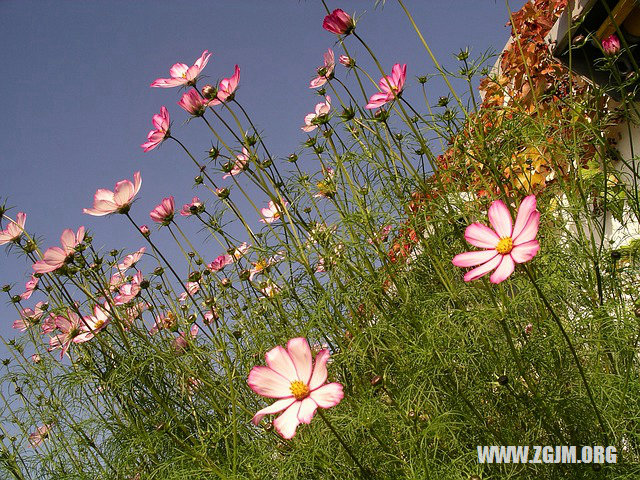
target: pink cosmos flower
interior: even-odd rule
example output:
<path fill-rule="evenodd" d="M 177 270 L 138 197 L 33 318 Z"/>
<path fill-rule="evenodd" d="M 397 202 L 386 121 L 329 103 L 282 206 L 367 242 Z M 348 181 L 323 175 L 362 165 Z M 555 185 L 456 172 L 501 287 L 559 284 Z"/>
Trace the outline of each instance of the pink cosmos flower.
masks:
<path fill-rule="evenodd" d="M 246 170 L 248 163 L 250 155 L 246 148 L 243 147 L 242 154 L 238 154 L 236 157 L 236 161 L 230 171 L 221 178 L 225 179 L 231 176 L 234 176 Z"/>
<path fill-rule="evenodd" d="M 153 221 L 157 223 L 161 223 L 163 226 L 169 225 L 174 216 L 175 205 L 173 196 L 170 196 L 163 199 L 161 203 L 156 206 L 150 213 L 150 216 Z"/>
<path fill-rule="evenodd" d="M 180 101 L 179 100 L 178 105 L 182 108 L 188 113 L 194 116 L 202 116 L 205 112 L 207 108 L 212 102 L 203 97 L 196 89 L 192 89 L 183 94 Z"/>
<path fill-rule="evenodd" d="M 329 80 L 333 77 L 333 75 L 335 64 L 335 59 L 333 50 L 329 48 L 324 55 L 324 65 L 317 68 L 317 77 L 313 79 L 310 83 L 310 88 L 317 88 L 325 84 Z"/>
<path fill-rule="evenodd" d="M 179 337 L 175 338 L 174 343 L 174 347 L 176 352 L 180 354 L 187 350 L 189 343 L 196 338 L 199 331 L 199 328 L 195 323 L 190 329 L 188 333 L 183 331 L 179 332 Z"/>
<path fill-rule="evenodd" d="M 65 229 L 60 238 L 62 248 L 58 247 L 52 247 L 46 250 L 42 256 L 41 260 L 35 262 L 32 267 L 36 273 L 48 273 L 54 271 L 63 266 L 74 253 L 77 245 L 81 243 L 84 238 L 85 229 L 82 225 L 75 234 L 71 229 Z"/>
<path fill-rule="evenodd" d="M 203 206 L 203 204 L 197 196 L 193 196 L 191 203 L 187 204 L 184 204 L 180 213 L 181 216 L 190 216 L 193 214 L 192 209 L 192 207 L 195 211 L 199 211 Z"/>
<path fill-rule="evenodd" d="M 465 238 L 470 244 L 486 250 L 468 252 L 456 255 L 451 262 L 458 267 L 477 267 L 467 272 L 464 277 L 465 282 L 472 281 L 485 275 L 495 269 L 490 278 L 491 282 L 496 284 L 502 282 L 512 274 L 516 263 L 523 263 L 531 260 L 537 253 L 540 247 L 536 237 L 539 226 L 540 213 L 536 209 L 536 198 L 533 194 L 525 198 L 520 205 L 515 224 L 512 226 L 512 219 L 509 211 L 505 204 L 499 200 L 493 202 L 489 209 L 488 214 L 493 230 L 483 224 L 475 223 L 468 226 L 465 232 Z"/>
<path fill-rule="evenodd" d="M 355 60 L 352 58 L 346 55 L 340 55 L 339 58 L 339 63 L 348 68 L 355 66 Z"/>
<path fill-rule="evenodd" d="M 153 335 L 160 331 L 164 329 L 171 330 L 177 329 L 177 320 L 176 316 L 173 312 L 169 311 L 163 314 L 156 316 L 154 326 L 149 330 L 149 334 Z"/>
<path fill-rule="evenodd" d="M 217 310 L 214 306 L 212 309 L 204 313 L 204 323 L 208 325 L 212 323 L 213 321 L 217 321 L 219 319 L 219 315 Z"/>
<path fill-rule="evenodd" d="M 240 77 L 240 70 L 238 66 L 239 65 L 235 65 L 234 74 L 229 78 L 225 78 L 221 80 L 218 87 L 217 92 L 216 98 L 211 101 L 211 105 L 217 105 L 227 101 L 231 101 L 234 97 L 234 93 L 238 86 Z"/>
<path fill-rule="evenodd" d="M 234 260 L 238 260 L 244 256 L 251 246 L 252 245 L 248 245 L 245 241 L 242 244 L 234 249 L 232 254 L 231 254 Z"/>
<path fill-rule="evenodd" d="M 280 255 L 276 255 L 266 260 L 262 259 L 256 262 L 252 262 L 252 267 L 249 271 L 249 278 L 248 276 L 249 281 L 253 281 L 254 277 L 259 274 L 263 273 L 265 271 L 271 266 L 280 261 L 283 260 L 284 257 Z"/>
<path fill-rule="evenodd" d="M 389 234 L 392 229 L 392 225 L 385 225 L 380 231 L 374 238 L 368 238 L 367 241 L 370 244 L 378 244 L 387 241 Z"/>
<path fill-rule="evenodd" d="M 104 306 L 94 305 L 94 314 L 84 317 L 84 322 L 88 330 L 91 337 L 103 329 L 110 323 L 111 317 L 108 312 L 110 311 L 109 304 L 105 302 Z"/>
<path fill-rule="evenodd" d="M 604 52 L 608 55 L 614 55 L 619 51 L 621 46 L 620 41 L 615 33 L 602 40 L 602 47 Z"/>
<path fill-rule="evenodd" d="M 131 283 L 127 283 L 119 287 L 119 294 L 114 299 L 114 304 L 119 305 L 126 304 L 132 300 L 140 293 L 141 289 L 141 284 L 143 280 L 143 274 L 139 270 L 133 278 Z"/>
<path fill-rule="evenodd" d="M 193 296 L 194 295 L 198 292 L 200 288 L 200 284 L 197 282 L 187 282 L 185 286 L 186 290 L 186 291 L 182 292 L 180 295 L 178 299 L 181 303 L 185 301 L 189 296 L 189 295 Z"/>
<path fill-rule="evenodd" d="M 305 125 L 300 128 L 306 132 L 310 132 L 316 129 L 319 123 L 324 119 L 325 119 L 329 112 L 331 107 L 331 97 L 327 95 L 326 97 L 326 102 L 322 102 L 317 104 L 315 108 L 315 113 L 310 113 L 305 116 Z"/>
<path fill-rule="evenodd" d="M 150 86 L 153 87 L 168 88 L 185 85 L 192 86 L 196 84 L 198 77 L 208 62 L 211 55 L 206 49 L 195 62 L 193 66 L 189 67 L 185 64 L 181 63 L 177 63 L 172 66 L 169 72 L 171 78 L 159 78 L 152 82 Z"/>
<path fill-rule="evenodd" d="M 14 321 L 12 328 L 17 329 L 24 332 L 31 326 L 36 324 L 39 320 L 45 311 L 41 308 L 47 303 L 42 301 L 37 303 L 33 309 L 29 308 L 25 308 L 20 311 L 20 318 Z"/>
<path fill-rule="evenodd" d="M 137 251 L 128 255 L 123 258 L 122 262 L 117 265 L 118 272 L 124 272 L 128 269 L 134 266 L 140 259 L 146 250 L 146 247 L 142 247 Z"/>
<path fill-rule="evenodd" d="M 326 16 L 323 21 L 323 28 L 328 31 L 337 35 L 341 35 L 342 34 L 347 35 L 351 33 L 355 27 L 355 23 L 350 15 L 349 15 L 341 9 L 335 9 L 332 13 Z"/>
<path fill-rule="evenodd" d="M 273 421 L 276 431 L 286 439 L 290 439 L 295 435 L 297 426 L 301 423 L 309 424 L 318 407 L 326 409 L 337 405 L 344 396 L 342 384 L 336 382 L 325 384 L 328 374 L 326 365 L 331 353 L 326 349 L 319 350 L 313 365 L 311 349 L 306 339 L 300 337 L 289 340 L 286 349 L 279 345 L 266 353 L 266 366 L 254 366 L 248 376 L 248 384 L 253 391 L 265 397 L 278 399 L 275 403 L 257 412 L 251 420 L 256 426 L 265 415 L 285 412 Z"/>
<path fill-rule="evenodd" d="M 41 359 L 41 356 L 38 354 L 34 354 L 30 356 L 32 362 L 37 364 L 40 363 Z"/>
<path fill-rule="evenodd" d="M 46 334 L 53 332 L 56 328 L 56 322 L 55 324 L 56 315 L 52 313 L 43 319 L 41 327 L 41 332 L 43 335 Z"/>
<path fill-rule="evenodd" d="M 55 317 L 55 326 L 61 333 L 50 338 L 49 343 L 49 351 L 59 348 L 61 348 L 60 358 L 62 359 L 67 352 L 72 343 L 83 343 L 93 338 L 93 335 L 87 326 L 83 318 L 73 311 L 68 310 L 66 316 L 59 316 Z"/>
<path fill-rule="evenodd" d="M 277 285 L 274 283 L 270 281 L 269 281 L 258 291 L 265 297 L 261 297 L 266 299 L 273 298 L 279 293 L 281 292 L 281 288 Z"/>
<path fill-rule="evenodd" d="M 25 292 L 24 292 L 19 296 L 23 300 L 28 300 L 31 296 L 33 292 L 37 287 L 39 280 L 35 275 L 31 275 L 31 277 L 29 281 L 25 283 Z"/>
<path fill-rule="evenodd" d="M 220 255 L 209 264 L 208 263 L 207 267 L 210 271 L 215 272 L 222 270 L 226 266 L 234 262 L 233 256 L 226 254 L 223 255 Z"/>
<path fill-rule="evenodd" d="M 400 95 L 403 90 L 406 77 L 406 64 L 395 64 L 392 69 L 392 75 L 383 77 L 380 81 L 379 84 L 380 93 L 373 94 L 370 98 L 368 103 L 364 108 L 371 109 L 377 108 L 393 100 Z"/>
<path fill-rule="evenodd" d="M 93 208 L 87 209 L 83 209 L 83 213 L 95 216 L 102 216 L 114 213 L 119 213 L 124 214 L 129 211 L 132 201 L 139 191 L 142 183 L 140 172 L 134 172 L 134 183 L 127 179 L 117 182 L 114 191 L 103 189 L 98 189 L 94 196 L 94 203 Z"/>
<path fill-rule="evenodd" d="M 20 211 L 16 216 L 16 220 L 9 219 L 9 222 L 7 226 L 4 230 L 0 230 L 0 246 L 11 242 L 16 242 L 20 238 L 24 231 L 24 227 L 26 220 L 26 214 Z"/>
<path fill-rule="evenodd" d="M 146 237 L 150 236 L 151 233 L 147 225 L 146 224 L 139 226 L 139 229 L 142 235 Z"/>
<path fill-rule="evenodd" d="M 280 219 L 282 215 L 282 211 L 280 205 L 276 205 L 273 201 L 269 201 L 268 207 L 261 209 L 261 213 L 263 218 L 258 221 L 266 224 L 270 224 Z M 284 201 L 282 208 L 286 208 L 288 206 L 288 202 Z"/>
<path fill-rule="evenodd" d="M 31 448 L 36 448 L 42 444 L 48 437 L 50 431 L 54 424 L 45 424 L 38 427 L 35 432 L 31 433 L 28 438 L 28 441 Z"/>
<path fill-rule="evenodd" d="M 170 117 L 168 111 L 165 106 L 162 106 L 159 114 L 155 114 L 152 118 L 152 122 L 154 129 L 149 132 L 147 138 L 147 142 L 140 145 L 144 152 L 150 151 L 158 146 L 166 139 L 170 136 Z"/>

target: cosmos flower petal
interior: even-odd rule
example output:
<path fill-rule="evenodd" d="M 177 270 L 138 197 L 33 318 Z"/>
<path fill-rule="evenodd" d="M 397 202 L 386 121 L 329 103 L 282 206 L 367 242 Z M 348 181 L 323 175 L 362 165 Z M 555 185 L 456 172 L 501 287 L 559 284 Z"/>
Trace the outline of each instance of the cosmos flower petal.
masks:
<path fill-rule="evenodd" d="M 265 366 L 254 366 L 251 371 L 248 378 L 248 383 L 251 389 L 258 394 L 270 398 L 284 398 L 293 397 L 290 388 L 291 382 L 270 368 Z"/>
<path fill-rule="evenodd" d="M 490 278 L 490 281 L 495 284 L 500 283 L 510 276 L 513 272 L 515 268 L 515 263 L 510 255 L 501 255 L 502 258 L 500 264 L 493 273 Z"/>
<path fill-rule="evenodd" d="M 290 356 L 293 361 L 297 374 L 297 378 L 306 384 L 308 384 L 312 373 L 312 355 L 307 339 L 300 337 L 289 340 L 287 344 L 287 349 Z"/>
<path fill-rule="evenodd" d="M 291 398 L 282 399 L 275 402 L 271 405 L 260 410 L 256 413 L 252 419 L 253 425 L 258 425 L 262 418 L 267 415 L 272 414 L 278 413 L 286 409 L 296 402 L 295 398 L 291 397 Z"/>
<path fill-rule="evenodd" d="M 484 264 L 481 265 L 467 272 L 464 277 L 464 281 L 469 282 L 479 278 L 485 275 L 489 272 L 494 269 L 499 265 L 501 261 L 502 255 L 498 255 Z"/>
<path fill-rule="evenodd" d="M 332 407 L 338 404 L 344 398 L 343 386 L 339 383 L 334 382 L 322 386 L 314 390 L 310 393 L 309 397 L 315 401 L 319 407 L 324 409 Z"/>
<path fill-rule="evenodd" d="M 498 235 L 490 228 L 480 223 L 475 222 L 468 226 L 465 231 L 465 239 L 472 245 L 481 248 L 490 249 L 494 249 L 499 241 Z"/>
<path fill-rule="evenodd" d="M 535 239 L 537 235 L 539 227 L 540 216 L 540 212 L 534 210 L 531 214 L 526 224 L 518 235 L 513 237 L 513 242 L 514 246 L 529 242 Z"/>
<path fill-rule="evenodd" d="M 318 407 L 318 405 L 311 397 L 307 397 L 301 402 L 297 418 L 302 423 L 309 424 L 314 416 L 315 412 Z"/>
<path fill-rule="evenodd" d="M 301 402 L 296 401 L 279 416 L 274 420 L 273 424 L 277 432 L 285 439 L 291 439 L 295 435 L 297 427 L 300 423 L 298 416 L 299 409 Z"/>
<path fill-rule="evenodd" d="M 489 261 L 493 259 L 499 253 L 494 249 L 492 250 L 484 250 L 467 252 L 456 255 L 451 262 L 456 266 L 461 267 L 470 267 L 479 265 Z"/>
<path fill-rule="evenodd" d="M 315 364 L 311 378 L 309 381 L 309 388 L 312 390 L 316 389 L 326 381 L 328 375 L 326 366 L 328 359 L 329 361 L 330 354 L 329 350 L 325 349 L 321 349 L 317 354 L 315 360 Z"/>
<path fill-rule="evenodd" d="M 280 346 L 277 346 L 266 353 L 266 361 L 268 366 L 290 382 L 298 380 L 296 369 L 292 359 L 287 350 Z"/>
<path fill-rule="evenodd" d="M 529 221 L 530 217 L 536 209 L 536 199 L 535 195 L 529 195 L 522 201 L 519 207 L 515 223 L 512 234 L 512 237 L 515 241 Z"/>
<path fill-rule="evenodd" d="M 488 216 L 492 226 L 500 238 L 512 236 L 512 221 L 510 212 L 504 203 L 500 200 L 496 200 L 491 205 L 488 212 Z"/>
<path fill-rule="evenodd" d="M 539 242 L 535 239 L 528 242 L 515 246 L 510 253 L 510 254 L 515 263 L 524 263 L 531 260 L 537 253 L 540 247 Z"/>

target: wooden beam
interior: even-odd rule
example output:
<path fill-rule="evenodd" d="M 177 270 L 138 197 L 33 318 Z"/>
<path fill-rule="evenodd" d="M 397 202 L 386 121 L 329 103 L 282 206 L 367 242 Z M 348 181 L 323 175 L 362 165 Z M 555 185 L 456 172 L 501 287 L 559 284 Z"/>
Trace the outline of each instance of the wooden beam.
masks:
<path fill-rule="evenodd" d="M 632 10 L 636 5 L 636 0 L 620 0 L 611 11 L 611 18 L 607 16 L 605 20 L 596 32 L 596 38 L 601 41 L 616 32 L 616 25 L 621 25 Z M 612 18 L 615 23 L 612 23 Z"/>

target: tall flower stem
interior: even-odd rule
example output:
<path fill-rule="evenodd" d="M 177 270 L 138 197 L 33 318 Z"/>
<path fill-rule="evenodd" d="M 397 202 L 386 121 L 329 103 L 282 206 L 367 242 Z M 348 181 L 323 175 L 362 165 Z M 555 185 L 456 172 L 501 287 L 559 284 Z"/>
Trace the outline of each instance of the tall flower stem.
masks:
<path fill-rule="evenodd" d="M 350 448 L 343 439 L 337 431 L 323 412 L 318 408 L 317 412 L 336 438 L 359 469 L 361 473 L 363 478 L 367 479 L 372 477 L 371 473 L 362 465 Z"/>

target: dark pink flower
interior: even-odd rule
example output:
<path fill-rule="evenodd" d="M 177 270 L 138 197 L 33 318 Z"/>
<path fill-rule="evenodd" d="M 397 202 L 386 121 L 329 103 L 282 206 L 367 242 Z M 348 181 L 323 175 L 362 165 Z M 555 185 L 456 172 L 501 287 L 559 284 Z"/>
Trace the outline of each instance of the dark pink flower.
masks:
<path fill-rule="evenodd" d="M 216 97 L 211 102 L 212 105 L 217 105 L 223 102 L 229 101 L 233 100 L 235 91 L 238 87 L 240 75 L 240 70 L 238 66 L 239 65 L 235 65 L 234 74 L 229 78 L 225 78 L 220 81 L 217 91 Z"/>
<path fill-rule="evenodd" d="M 202 213 L 204 205 L 196 195 L 189 204 L 184 204 L 180 212 L 180 216 L 190 216 L 195 213 Z"/>
<path fill-rule="evenodd" d="M 310 83 L 310 88 L 317 88 L 325 84 L 329 80 L 333 77 L 335 62 L 334 52 L 329 48 L 324 55 L 324 65 L 317 68 L 317 77 L 313 79 Z"/>
<path fill-rule="evenodd" d="M 339 63 L 348 68 L 354 67 L 355 65 L 355 60 L 352 58 L 346 55 L 340 55 L 339 58 Z"/>
<path fill-rule="evenodd" d="M 36 273 L 48 273 L 54 271 L 63 266 L 74 253 L 77 245 L 81 243 L 84 238 L 85 230 L 84 226 L 81 226 L 76 233 L 69 229 L 64 230 L 60 238 L 62 248 L 58 247 L 52 247 L 46 250 L 42 256 L 41 260 L 35 262 L 32 267 Z"/>
<path fill-rule="evenodd" d="M 163 199 L 161 203 L 159 204 L 150 212 L 150 216 L 153 221 L 157 223 L 160 223 L 165 226 L 170 223 L 174 216 L 175 205 L 174 202 L 174 197 L 170 196 Z"/>
<path fill-rule="evenodd" d="M 516 263 L 522 263 L 530 261 L 537 253 L 540 247 L 536 237 L 539 227 L 540 213 L 536 209 L 536 198 L 533 194 L 523 200 L 519 208 L 515 224 L 513 226 L 511 215 L 505 204 L 499 200 L 492 202 L 488 214 L 493 229 L 479 223 L 474 223 L 468 226 L 465 232 L 465 238 L 471 245 L 485 249 L 458 254 L 453 258 L 452 263 L 459 267 L 476 267 L 466 273 L 463 279 L 467 282 L 480 278 L 495 269 L 490 278 L 491 282 L 496 284 L 502 282 L 512 274 Z"/>
<path fill-rule="evenodd" d="M 207 268 L 213 272 L 216 272 L 223 269 L 226 266 L 234 262 L 233 256 L 226 254 L 223 255 L 219 255 L 214 261 L 207 265 Z"/>
<path fill-rule="evenodd" d="M 83 209 L 83 213 L 95 216 L 102 216 L 114 213 L 119 213 L 124 214 L 128 212 L 134 198 L 140 190 L 142 182 L 140 172 L 134 172 L 134 183 L 127 179 L 117 182 L 114 191 L 103 189 L 98 189 L 94 196 L 94 203 L 93 208 L 87 209 Z"/>
<path fill-rule="evenodd" d="M 151 233 L 148 226 L 146 224 L 139 226 L 139 229 L 142 235 L 146 237 L 150 236 Z"/>
<path fill-rule="evenodd" d="M 206 112 L 207 107 L 213 102 L 203 97 L 196 89 L 192 89 L 183 94 L 180 101 L 179 100 L 178 105 L 182 108 L 188 113 L 194 116 L 201 116 Z"/>
<path fill-rule="evenodd" d="M 265 397 L 278 399 L 275 403 L 257 412 L 251 420 L 256 426 L 265 415 L 278 413 L 284 411 L 273 423 L 276 430 L 283 438 L 290 439 L 295 435 L 297 427 L 300 423 L 310 423 L 318 407 L 326 409 L 337 405 L 344 396 L 342 384 L 338 383 L 325 384 L 328 374 L 326 365 L 331 353 L 325 349 L 320 350 L 316 356 L 314 366 L 311 351 L 306 338 L 295 338 L 288 341 L 286 349 L 279 345 L 266 353 L 266 366 L 254 366 L 248 376 L 248 384 L 253 391 Z"/>
<path fill-rule="evenodd" d="M 26 214 L 20 211 L 16 216 L 15 221 L 9 218 L 9 222 L 7 226 L 4 230 L 0 230 L 0 245 L 6 244 L 12 242 L 16 242 L 22 235 L 24 231 L 24 227 L 26 220 Z"/>
<path fill-rule="evenodd" d="M 371 96 L 368 103 L 365 108 L 372 109 L 377 108 L 395 99 L 403 90 L 406 78 L 406 64 L 395 64 L 392 69 L 392 75 L 383 77 L 379 83 L 379 89 L 382 91 Z"/>
<path fill-rule="evenodd" d="M 164 140 L 170 136 L 170 117 L 168 111 L 165 106 L 162 106 L 159 114 L 155 114 L 152 118 L 154 129 L 149 132 L 147 138 L 147 142 L 143 143 L 141 146 L 144 152 L 150 151 L 160 145 Z"/>
<path fill-rule="evenodd" d="M 168 88 L 185 85 L 192 86 L 196 84 L 199 75 L 206 65 L 211 55 L 206 49 L 202 54 L 201 57 L 196 60 L 193 66 L 189 67 L 185 64 L 181 63 L 177 63 L 172 66 L 169 72 L 171 78 L 159 78 L 152 82 L 150 86 L 153 87 Z"/>
<path fill-rule="evenodd" d="M 326 30 L 337 35 L 341 35 L 342 34 L 347 35 L 351 33 L 355 27 L 355 23 L 350 15 L 340 9 L 335 9 L 331 14 L 325 16 L 322 27 Z"/>
<path fill-rule="evenodd" d="M 608 55 L 614 55 L 619 51 L 621 46 L 620 41 L 615 33 L 602 40 L 602 47 L 604 52 Z"/>

